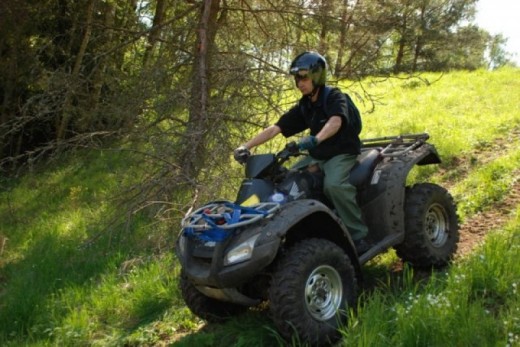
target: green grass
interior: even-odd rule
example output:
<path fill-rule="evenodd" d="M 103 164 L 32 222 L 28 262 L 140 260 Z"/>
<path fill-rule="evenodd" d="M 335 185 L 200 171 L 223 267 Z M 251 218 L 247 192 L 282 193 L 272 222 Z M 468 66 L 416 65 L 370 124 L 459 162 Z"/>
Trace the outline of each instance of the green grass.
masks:
<path fill-rule="evenodd" d="M 140 322 L 170 307 L 174 296 L 173 260 L 163 255 L 157 259 L 146 247 L 145 231 L 150 237 L 154 235 L 146 226 L 150 221 L 144 216 L 137 215 L 130 226 L 118 225 L 106 230 L 109 217 L 114 216 L 117 204 L 113 197 L 127 178 L 128 158 L 118 153 L 93 152 L 79 154 L 80 160 L 70 157 L 54 168 L 27 174 L 14 185 L 8 186 L 0 195 L 2 201 L 0 235 L 6 239 L 0 264 L 0 345 L 11 341 L 15 345 L 22 341 L 56 341 L 67 345 L 77 341 L 89 342 L 108 327 L 111 337 L 113 328 L 132 329 Z M 130 259 L 138 259 L 139 266 L 127 274 L 121 274 L 121 265 Z M 159 264 L 169 278 L 157 282 Z M 147 276 L 151 279 L 141 282 Z M 166 290 L 163 281 L 169 286 Z"/>
<path fill-rule="evenodd" d="M 502 153 L 502 155 L 489 163 L 475 169 L 462 181 L 453 188 L 453 194 L 458 202 L 459 212 L 462 218 L 481 211 L 499 201 L 510 192 L 510 189 L 514 183 L 518 181 L 520 162 L 520 148 L 516 147 L 509 151 Z"/>
<path fill-rule="evenodd" d="M 491 233 L 485 243 L 470 256 L 452 267 L 445 273 L 435 273 L 426 280 L 419 281 L 413 280 L 412 269 L 405 269 L 397 286 L 390 281 L 365 297 L 357 315 L 351 319 L 349 326 L 344 329 L 343 345 L 356 346 L 504 346 L 512 342 L 511 346 L 518 345 L 520 336 L 520 296 L 518 290 L 520 279 L 520 265 L 517 260 L 520 255 L 520 207 L 504 230 Z"/>
<path fill-rule="evenodd" d="M 467 153 L 479 145 L 492 141 L 514 127 L 520 125 L 520 105 L 517 98 L 520 87 L 520 69 L 504 69 L 493 72 L 485 71 L 469 72 L 454 72 L 440 76 L 439 74 L 421 74 L 421 79 L 411 80 L 392 79 L 384 83 L 365 86 L 369 93 L 383 97 L 382 104 L 376 106 L 375 112 L 369 114 L 370 105 L 358 103 L 362 111 L 364 124 L 362 137 L 366 138 L 407 133 L 426 132 L 431 135 L 431 140 L 437 147 L 445 160 Z M 360 93 L 360 90 L 353 89 L 352 93 Z M 429 85 L 423 82 L 424 79 L 428 81 Z"/>
<path fill-rule="evenodd" d="M 178 289 L 179 265 L 171 252 L 180 214 L 173 219 L 173 225 L 157 220 L 145 210 L 134 215 L 130 224 L 119 223 L 124 219 L 112 219 L 121 208 L 120 195 L 128 185 L 139 181 L 146 174 L 144 165 L 124 152 L 104 151 L 85 151 L 61 159 L 44 168 L 36 168 L 17 179 L 0 179 L 0 241 L 7 239 L 0 254 L 0 345 L 58 346 L 150 346 L 154 345 L 199 346 L 261 346 L 284 345 L 264 312 L 252 311 L 225 324 L 205 325 L 185 307 Z M 505 227 L 489 234 L 483 245 L 445 271 L 431 274 L 417 273 L 406 267 L 400 271 L 392 269 L 397 259 L 394 252 L 388 252 L 365 266 L 364 271 L 368 284 L 360 299 L 357 312 L 341 330 L 344 336 L 340 346 L 520 346 L 520 253 L 520 212 L 517 206 Z M 520 128 L 520 105 L 514 91 L 520 90 L 520 69 L 503 69 L 498 71 L 454 72 L 446 75 L 428 74 L 414 80 L 392 79 L 376 85 L 366 80 L 364 86 L 370 93 L 384 97 L 374 113 L 367 113 L 368 106 L 358 102 L 363 113 L 365 138 L 427 131 L 444 161 L 442 165 L 423 168 L 412 173 L 411 181 L 429 180 L 448 185 L 457 202 L 462 219 L 492 207 L 505 198 L 518 178 L 520 155 L 515 129 Z M 512 144 L 503 150 L 496 150 L 492 145 L 504 140 Z M 290 341 L 289 345 L 300 346 L 299 341 Z"/>

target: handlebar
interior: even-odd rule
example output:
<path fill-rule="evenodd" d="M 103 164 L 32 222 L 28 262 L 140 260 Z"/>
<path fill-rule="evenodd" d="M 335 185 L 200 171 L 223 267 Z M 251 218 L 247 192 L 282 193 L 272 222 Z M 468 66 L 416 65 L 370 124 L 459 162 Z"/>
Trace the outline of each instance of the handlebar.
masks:
<path fill-rule="evenodd" d="M 299 151 L 298 145 L 293 141 L 287 144 L 284 149 L 276 154 L 276 157 L 282 161 L 280 162 L 284 162 L 288 160 L 289 158 L 298 156 L 304 154 Z"/>

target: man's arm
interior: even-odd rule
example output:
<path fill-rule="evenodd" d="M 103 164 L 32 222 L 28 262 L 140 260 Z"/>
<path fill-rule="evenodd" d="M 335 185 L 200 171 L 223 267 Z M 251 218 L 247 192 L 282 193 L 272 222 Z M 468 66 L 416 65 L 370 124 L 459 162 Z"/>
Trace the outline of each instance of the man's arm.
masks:
<path fill-rule="evenodd" d="M 253 138 L 249 141 L 242 145 L 244 146 L 249 150 L 268 141 L 280 133 L 281 133 L 281 128 L 277 125 L 271 125 L 259 133 Z"/>
<path fill-rule="evenodd" d="M 342 122 L 342 120 L 340 116 L 331 116 L 327 122 L 316 136 L 315 136 L 318 143 L 318 144 L 331 137 L 336 134 L 339 130 L 341 126 Z"/>
<path fill-rule="evenodd" d="M 259 133 L 249 141 L 235 149 L 234 152 L 234 157 L 238 162 L 243 164 L 247 162 L 247 160 L 250 155 L 250 150 L 254 147 L 264 143 L 271 139 L 280 133 L 281 133 L 281 128 L 277 125 L 272 125 Z"/>
<path fill-rule="evenodd" d="M 298 145 L 299 149 L 304 150 L 309 150 L 314 148 L 322 142 L 336 134 L 339 130 L 341 126 L 342 120 L 340 116 L 333 116 L 329 118 L 329 119 L 320 131 L 314 136 L 312 135 L 304 137 L 298 141 Z"/>

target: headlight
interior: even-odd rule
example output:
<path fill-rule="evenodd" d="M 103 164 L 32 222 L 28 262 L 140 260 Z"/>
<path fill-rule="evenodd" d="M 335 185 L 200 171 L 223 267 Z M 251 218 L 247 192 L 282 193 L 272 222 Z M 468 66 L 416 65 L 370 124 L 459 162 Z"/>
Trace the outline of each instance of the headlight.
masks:
<path fill-rule="evenodd" d="M 254 245 L 256 240 L 261 234 L 256 234 L 231 250 L 227 254 L 224 260 L 224 264 L 225 266 L 245 261 L 251 258 L 253 253 Z"/>

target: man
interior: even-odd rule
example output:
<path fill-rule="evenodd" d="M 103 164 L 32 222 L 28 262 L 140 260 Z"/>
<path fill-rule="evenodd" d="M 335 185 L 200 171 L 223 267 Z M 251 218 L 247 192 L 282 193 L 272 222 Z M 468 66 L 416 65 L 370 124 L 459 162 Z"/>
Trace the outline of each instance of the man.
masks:
<path fill-rule="evenodd" d="M 356 158 L 360 151 L 361 144 L 357 128 L 353 127 L 349 117 L 346 96 L 337 88 L 332 89 L 325 100 L 323 90 L 326 83 L 327 65 L 326 61 L 320 54 L 313 52 L 304 52 L 296 57 L 290 65 L 290 74 L 294 76 L 296 84 L 302 95 L 301 101 L 279 118 L 277 123 L 266 128 L 249 141 L 237 148 L 234 152 L 235 159 L 240 162 L 245 162 L 252 148 L 264 143 L 281 133 L 287 138 L 310 128 L 310 134 L 297 142 L 300 150 L 308 150 L 310 156 L 307 160 L 307 164 L 318 164 L 324 173 L 324 192 L 327 197 L 334 205 L 341 219 L 351 234 L 359 253 L 365 252 L 369 247 L 365 240 L 368 230 L 362 219 L 361 212 L 356 200 L 356 188 L 349 183 L 349 173 L 356 162 Z"/>

